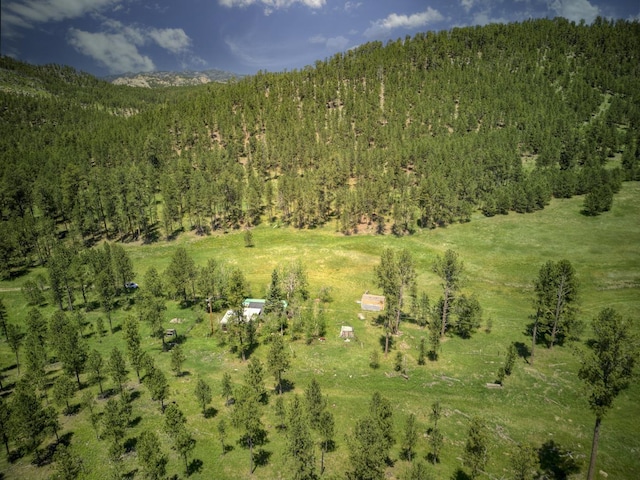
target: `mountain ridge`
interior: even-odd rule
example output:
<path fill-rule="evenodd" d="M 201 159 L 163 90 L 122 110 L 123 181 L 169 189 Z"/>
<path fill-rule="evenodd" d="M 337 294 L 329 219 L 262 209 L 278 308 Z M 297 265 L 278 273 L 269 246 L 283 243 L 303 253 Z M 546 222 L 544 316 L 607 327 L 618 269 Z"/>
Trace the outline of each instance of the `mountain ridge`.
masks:
<path fill-rule="evenodd" d="M 155 88 L 175 86 L 189 86 L 200 85 L 213 82 L 224 83 L 244 77 L 244 75 L 235 74 L 235 73 L 217 69 L 207 69 L 209 70 L 197 71 L 187 70 L 178 72 L 172 71 L 138 72 L 130 72 L 102 77 L 102 79 L 116 85 L 126 85 L 134 87 Z"/>

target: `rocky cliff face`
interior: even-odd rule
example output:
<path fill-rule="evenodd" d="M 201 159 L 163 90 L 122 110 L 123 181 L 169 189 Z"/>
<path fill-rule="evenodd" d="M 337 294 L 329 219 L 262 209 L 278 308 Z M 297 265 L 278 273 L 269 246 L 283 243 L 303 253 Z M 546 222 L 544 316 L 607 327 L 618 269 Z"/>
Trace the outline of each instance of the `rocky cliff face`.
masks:
<path fill-rule="evenodd" d="M 156 72 L 125 74 L 107 77 L 105 79 L 110 82 L 117 85 L 126 85 L 134 87 L 153 88 L 175 86 L 188 86 L 199 85 L 214 82 L 220 82 L 224 83 L 243 77 L 234 73 L 218 70 L 208 70 L 199 72 Z"/>

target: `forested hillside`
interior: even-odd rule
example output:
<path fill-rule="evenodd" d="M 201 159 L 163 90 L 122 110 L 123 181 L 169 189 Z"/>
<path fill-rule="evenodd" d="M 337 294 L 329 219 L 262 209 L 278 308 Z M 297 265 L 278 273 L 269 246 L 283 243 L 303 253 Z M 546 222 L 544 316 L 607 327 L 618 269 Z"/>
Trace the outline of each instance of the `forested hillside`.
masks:
<path fill-rule="evenodd" d="M 583 210 L 592 215 L 608 209 L 623 179 L 640 179 L 640 23 L 599 19 L 589 26 L 556 19 L 428 33 L 383 44 L 369 43 L 296 72 L 262 73 L 231 83 L 179 88 L 141 89 L 115 86 L 69 68 L 57 66 L 33 67 L 3 57 L 0 64 L 1 179 L 0 270 L 6 277 L 12 268 L 46 261 L 57 238 L 64 233 L 77 242 L 91 243 L 99 238 L 152 240 L 194 228 L 199 234 L 269 221 L 307 228 L 335 221 L 336 229 L 346 234 L 365 231 L 401 235 L 469 220 L 476 208 L 488 215 L 543 209 L 550 199 L 588 193 Z"/>

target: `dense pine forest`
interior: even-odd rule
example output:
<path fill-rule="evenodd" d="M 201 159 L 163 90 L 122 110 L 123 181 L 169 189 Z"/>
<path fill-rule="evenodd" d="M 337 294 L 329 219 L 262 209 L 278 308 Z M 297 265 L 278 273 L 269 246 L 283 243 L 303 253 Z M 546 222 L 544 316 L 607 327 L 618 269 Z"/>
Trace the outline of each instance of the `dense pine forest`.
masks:
<path fill-rule="evenodd" d="M 262 72 L 234 83 L 148 90 L 117 87 L 59 65 L 35 67 L 2 58 L 2 130 L 0 266 L 5 277 L 13 267 L 46 261 L 58 236 L 65 233 L 78 242 L 92 242 L 99 238 L 152 240 L 194 228 L 200 234 L 270 221 L 307 229 L 334 221 L 337 230 L 346 234 L 366 230 L 399 235 L 465 221 L 479 208 L 487 215 L 543 209 L 551 198 L 590 193 L 584 212 L 594 214 L 607 209 L 622 180 L 639 178 L 640 26 L 635 22 L 597 20 L 591 27 L 557 19 L 431 32 L 383 44 L 372 42 L 299 71 L 280 73 Z"/>
<path fill-rule="evenodd" d="M 482 478 L 500 479 L 634 478 L 640 439 L 631 419 L 640 415 L 634 371 L 639 355 L 637 316 L 640 167 L 640 22 L 598 20 L 579 25 L 560 18 L 430 32 L 393 41 L 368 43 L 300 70 L 256 75 L 197 86 L 142 88 L 115 85 L 62 65 L 33 66 L 3 56 L 0 61 L 0 433 L 6 455 L 0 457 L 0 478 L 243 478 L 455 480 Z M 367 292 L 385 296 L 382 311 L 362 309 Z M 260 318 L 246 319 L 245 307 L 264 301 Z"/>

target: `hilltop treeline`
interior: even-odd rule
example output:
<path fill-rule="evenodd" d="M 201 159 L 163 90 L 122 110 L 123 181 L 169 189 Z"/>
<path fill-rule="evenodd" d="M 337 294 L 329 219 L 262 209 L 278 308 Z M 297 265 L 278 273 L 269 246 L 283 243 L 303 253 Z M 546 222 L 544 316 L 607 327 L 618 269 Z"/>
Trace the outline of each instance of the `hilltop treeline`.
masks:
<path fill-rule="evenodd" d="M 640 178 L 640 22 L 596 20 L 592 25 L 579 25 L 560 19 L 429 32 L 387 43 L 373 42 L 299 70 L 281 73 L 262 72 L 229 84 L 147 90 L 114 86 L 68 68 L 57 66 L 34 67 L 5 58 L 0 61 L 1 189 L 0 263 L 5 274 L 12 265 L 46 260 L 58 236 L 64 232 L 80 243 L 102 238 L 155 238 L 189 228 L 199 232 L 253 225 L 268 219 L 307 229 L 334 221 L 338 230 L 350 234 L 366 226 L 372 231 L 402 234 L 468 220 L 477 208 L 488 215 L 542 209 L 551 198 L 591 193 L 590 213 L 606 210 L 621 181 Z M 622 160 L 618 168 L 606 163 L 620 153 Z"/>

